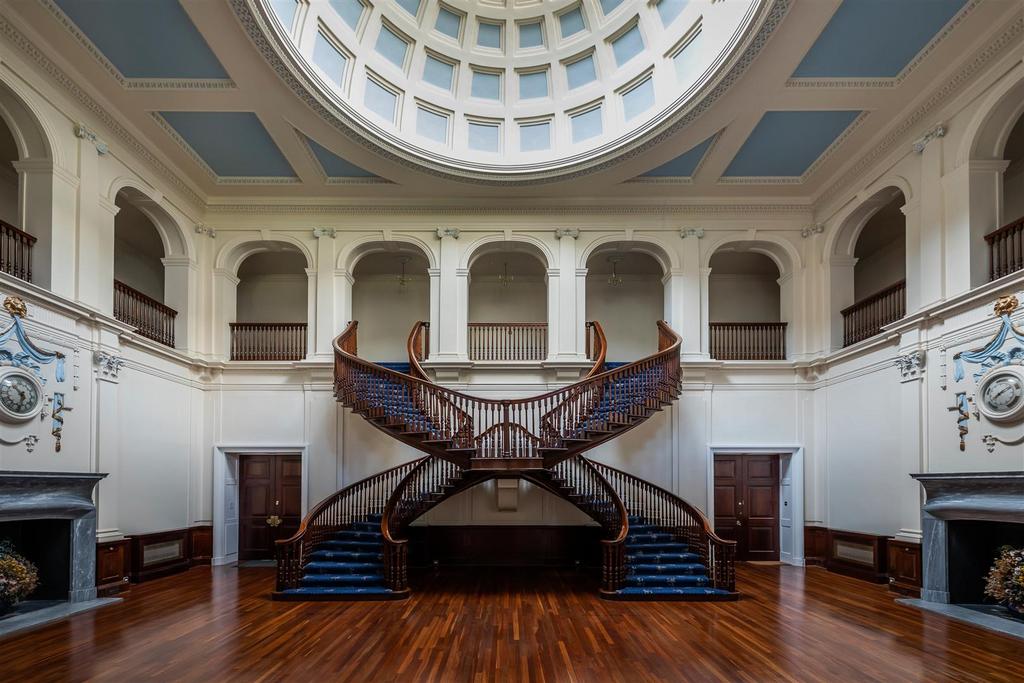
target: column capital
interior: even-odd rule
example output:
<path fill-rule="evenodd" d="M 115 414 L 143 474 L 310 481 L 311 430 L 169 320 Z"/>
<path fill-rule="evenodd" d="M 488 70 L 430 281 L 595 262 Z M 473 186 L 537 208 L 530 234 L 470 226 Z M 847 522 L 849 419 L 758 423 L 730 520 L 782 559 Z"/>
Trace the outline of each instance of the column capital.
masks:
<path fill-rule="evenodd" d="M 446 237 L 449 237 L 453 239 L 459 239 L 461 232 L 458 228 L 437 228 L 436 232 L 438 239 L 442 240 Z"/>
<path fill-rule="evenodd" d="M 312 232 L 314 237 L 318 239 L 327 237 L 330 238 L 336 238 L 336 229 L 330 228 L 314 228 Z"/>
<path fill-rule="evenodd" d="M 947 130 L 944 123 L 939 123 L 925 133 L 919 138 L 912 143 L 912 150 L 919 154 L 923 153 L 928 144 L 933 140 L 945 137 Z"/>
<path fill-rule="evenodd" d="M 818 234 L 823 234 L 825 230 L 825 224 L 818 222 L 806 227 L 802 228 L 800 232 L 800 236 L 805 239 L 806 239 Z"/>
<path fill-rule="evenodd" d="M 573 239 L 577 239 L 580 234 L 580 230 L 576 228 L 558 228 L 554 230 L 554 234 L 555 238 L 560 240 L 564 237 L 568 237 Z"/>
<path fill-rule="evenodd" d="M 103 156 L 109 152 L 109 147 L 106 142 L 99 138 L 98 135 L 84 124 L 79 122 L 74 125 L 73 132 L 76 138 L 84 140 L 93 144 L 98 155 Z"/>
<path fill-rule="evenodd" d="M 702 239 L 705 235 L 705 230 L 702 228 L 682 228 L 679 233 L 681 239 L 685 239 L 689 237 L 693 237 L 697 239 Z"/>

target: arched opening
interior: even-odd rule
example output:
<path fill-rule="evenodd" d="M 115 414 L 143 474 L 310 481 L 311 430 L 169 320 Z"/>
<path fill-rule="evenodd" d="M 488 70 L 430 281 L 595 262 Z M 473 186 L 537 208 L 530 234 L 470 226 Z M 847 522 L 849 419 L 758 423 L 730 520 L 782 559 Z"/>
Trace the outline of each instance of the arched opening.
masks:
<path fill-rule="evenodd" d="M 853 291 L 854 303 L 840 311 L 843 321 L 843 345 L 847 346 L 871 337 L 881 332 L 881 328 L 904 317 L 906 312 L 906 218 L 902 210 L 906 202 L 903 192 L 890 187 L 878 200 L 886 200 L 864 223 L 854 243 Z"/>
<path fill-rule="evenodd" d="M 548 357 L 547 300 L 548 294 L 545 260 L 538 250 L 530 245 L 515 243 L 494 243 L 480 250 L 470 263 L 468 290 L 468 309 L 467 350 L 470 360 L 497 361 L 539 361 Z"/>
<path fill-rule="evenodd" d="M 115 200 L 118 211 L 114 219 L 114 316 L 119 320 L 133 326 L 140 335 L 171 347 L 175 347 L 177 311 L 165 304 L 165 276 L 163 260 L 167 255 L 160 234 L 152 220 L 139 206 L 142 202 L 152 202 L 135 191 L 125 189 L 117 193 Z"/>
<path fill-rule="evenodd" d="M 1018 118 L 1009 134 L 1003 152 L 1003 159 L 1007 163 L 1002 175 L 1002 208 L 1000 213 L 1002 226 L 985 236 L 989 267 L 989 280 L 993 280 L 1024 269 L 1024 114 Z"/>
<path fill-rule="evenodd" d="M 56 247 L 51 235 L 53 221 L 55 193 L 53 166 L 49 142 L 38 121 L 21 99 L 0 83 L 0 271 L 44 287 L 53 288 L 51 273 Z M 66 186 L 68 206 L 73 212 L 72 187 Z M 69 285 L 73 280 L 73 272 L 63 274 Z M 63 245 L 64 249 L 70 258 L 70 245 Z"/>
<path fill-rule="evenodd" d="M 787 356 L 787 324 L 780 270 L 775 261 L 752 245 L 732 244 L 718 250 L 711 256 L 708 286 L 709 355 L 717 360 L 784 360 Z"/>
<path fill-rule="evenodd" d="M 292 361 L 304 359 L 308 351 L 307 334 L 310 279 L 306 272 L 308 264 L 304 254 L 291 244 L 280 242 L 259 243 L 259 248 L 243 258 L 237 271 L 235 318 L 231 325 L 231 360 L 258 361 Z"/>
<path fill-rule="evenodd" d="M 665 317 L 665 298 L 664 271 L 657 259 L 645 252 L 630 248 L 629 244 L 611 244 L 591 254 L 586 263 L 586 318 L 601 323 L 608 342 L 607 359 L 611 365 L 634 361 L 658 351 L 658 331 L 656 323 Z"/>
<path fill-rule="evenodd" d="M 353 270 L 352 301 L 353 319 L 359 322 L 358 335 L 360 355 L 366 359 L 387 365 L 398 364 L 404 372 L 408 357 L 406 345 L 408 335 L 414 324 L 420 321 L 430 321 L 430 285 L 428 273 L 429 263 L 422 251 L 410 245 L 399 243 L 380 243 L 380 249 L 359 259 Z"/>

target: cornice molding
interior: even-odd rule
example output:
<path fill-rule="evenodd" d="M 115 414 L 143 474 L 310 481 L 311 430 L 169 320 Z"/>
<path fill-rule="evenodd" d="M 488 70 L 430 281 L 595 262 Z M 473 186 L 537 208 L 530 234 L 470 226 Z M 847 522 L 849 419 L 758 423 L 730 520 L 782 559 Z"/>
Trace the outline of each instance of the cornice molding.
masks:
<path fill-rule="evenodd" d="M 246 203 L 242 204 L 217 204 L 206 207 L 210 214 L 286 214 L 313 215 L 377 215 L 381 216 L 400 215 L 470 216 L 477 215 L 508 216 L 540 216 L 544 215 L 575 216 L 667 215 L 678 214 L 689 216 L 714 215 L 809 215 L 814 208 L 809 204 L 681 204 L 644 206 L 586 207 L 544 206 L 464 207 L 417 205 L 394 206 L 366 205 L 279 204 Z"/>
<path fill-rule="evenodd" d="M 6 17 L 0 16 L 0 34 L 23 54 L 27 59 L 35 64 L 60 87 L 88 111 L 95 116 L 104 127 L 124 144 L 128 151 L 140 159 L 168 181 L 191 203 L 198 208 L 204 206 L 206 199 L 150 150 L 151 145 L 145 145 L 129 131 L 82 87 L 11 23 Z"/>
<path fill-rule="evenodd" d="M 934 92 L 896 127 L 883 137 L 881 141 L 859 159 L 813 199 L 815 204 L 823 204 L 840 192 L 853 186 L 859 177 L 867 173 L 871 166 L 903 140 L 926 117 L 949 100 L 958 91 L 972 80 L 982 68 L 1009 48 L 1020 45 L 1020 35 L 1024 32 L 1024 17 L 1017 17 L 1000 35 L 981 50 L 951 78 L 944 85 Z M 972 2 L 972 8 L 978 4 L 978 0 Z"/>

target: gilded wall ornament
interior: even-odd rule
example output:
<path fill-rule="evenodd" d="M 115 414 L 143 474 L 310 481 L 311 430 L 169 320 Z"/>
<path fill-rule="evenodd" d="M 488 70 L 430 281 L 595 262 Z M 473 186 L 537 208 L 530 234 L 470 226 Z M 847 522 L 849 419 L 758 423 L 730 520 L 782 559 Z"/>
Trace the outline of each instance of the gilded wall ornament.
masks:
<path fill-rule="evenodd" d="M 4 309 L 12 316 L 22 318 L 27 317 L 27 306 L 21 298 L 14 296 L 9 296 L 5 298 L 3 305 Z"/>
<path fill-rule="evenodd" d="M 998 316 L 1008 315 L 1016 311 L 1019 306 L 1019 301 L 1015 295 L 1008 295 L 998 299 L 994 305 L 994 313 Z"/>

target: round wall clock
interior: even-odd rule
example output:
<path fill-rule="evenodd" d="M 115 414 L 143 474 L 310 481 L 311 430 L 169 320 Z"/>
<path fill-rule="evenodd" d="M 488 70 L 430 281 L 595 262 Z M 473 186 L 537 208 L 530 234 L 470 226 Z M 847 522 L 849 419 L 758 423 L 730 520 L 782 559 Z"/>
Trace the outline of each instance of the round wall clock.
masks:
<path fill-rule="evenodd" d="M 21 422 L 33 418 L 40 412 L 43 402 L 43 388 L 41 383 L 32 373 L 16 368 L 0 371 L 0 417 L 6 421 Z"/>
<path fill-rule="evenodd" d="M 978 391 L 978 410 L 989 419 L 998 422 L 1006 422 L 1016 420 L 1024 417 L 1024 370 L 1019 366 L 1010 366 L 991 371 L 980 383 Z"/>

